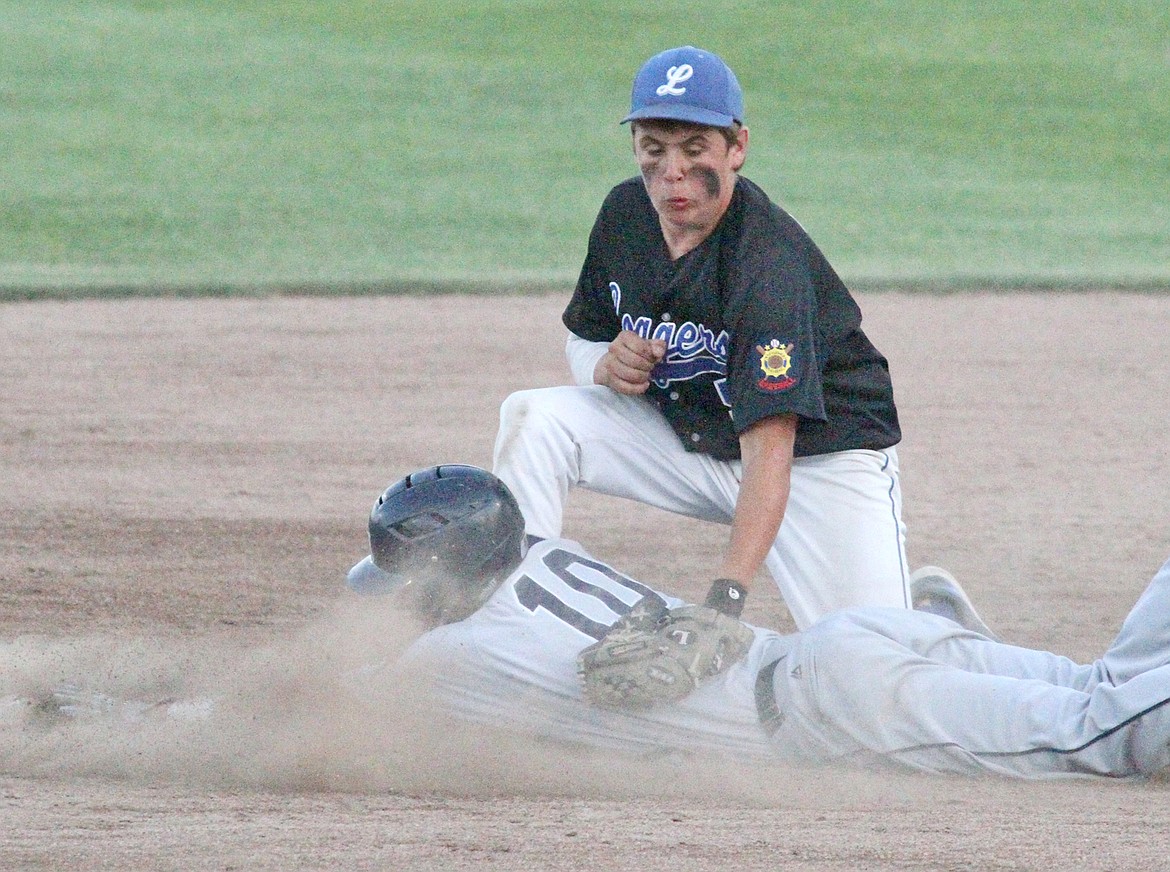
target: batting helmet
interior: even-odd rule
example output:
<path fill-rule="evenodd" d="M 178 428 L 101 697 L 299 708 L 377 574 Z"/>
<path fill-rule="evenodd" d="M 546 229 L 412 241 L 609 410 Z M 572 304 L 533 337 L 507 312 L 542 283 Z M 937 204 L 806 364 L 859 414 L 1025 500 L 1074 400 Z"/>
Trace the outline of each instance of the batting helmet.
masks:
<path fill-rule="evenodd" d="M 386 593 L 396 591 L 408 607 L 433 626 L 452 622 L 468 617 L 483 604 L 525 554 L 524 520 L 515 499 L 505 485 L 491 473 L 471 465 L 438 465 L 412 473 L 386 489 L 373 506 L 369 519 L 370 556 L 353 567 L 347 577 L 347 585 L 361 593 Z"/>

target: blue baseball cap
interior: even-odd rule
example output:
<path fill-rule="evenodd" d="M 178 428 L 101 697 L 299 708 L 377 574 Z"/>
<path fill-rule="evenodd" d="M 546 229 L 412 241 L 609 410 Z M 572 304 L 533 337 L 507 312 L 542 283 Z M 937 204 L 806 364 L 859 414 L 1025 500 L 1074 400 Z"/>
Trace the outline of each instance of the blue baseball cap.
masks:
<path fill-rule="evenodd" d="M 642 119 L 668 119 L 718 127 L 730 127 L 734 121 L 743 122 L 743 95 L 736 76 L 723 60 L 714 54 L 691 46 L 684 46 L 662 52 L 647 60 L 637 74 L 633 83 L 630 112 L 621 123 Z"/>

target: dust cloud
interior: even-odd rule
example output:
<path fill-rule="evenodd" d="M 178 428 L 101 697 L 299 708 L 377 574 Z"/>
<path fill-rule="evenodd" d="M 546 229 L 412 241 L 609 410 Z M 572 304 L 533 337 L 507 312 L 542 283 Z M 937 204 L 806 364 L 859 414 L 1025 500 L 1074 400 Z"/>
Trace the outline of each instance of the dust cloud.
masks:
<path fill-rule="evenodd" d="M 459 796 L 556 796 L 615 800 L 664 795 L 768 804 L 815 793 L 826 803 L 825 786 L 814 774 L 710 758 L 674 755 L 627 757 L 458 722 L 432 704 L 416 676 L 371 699 L 362 690 L 361 673 L 398 657 L 420 630 L 405 616 L 365 600 L 340 603 L 290 638 L 253 649 L 212 638 L 20 637 L 0 647 L 0 769 L 17 777 L 108 778 L 143 784 L 175 784 L 214 789 L 254 789 Z M 865 780 L 840 787 L 855 797 Z"/>

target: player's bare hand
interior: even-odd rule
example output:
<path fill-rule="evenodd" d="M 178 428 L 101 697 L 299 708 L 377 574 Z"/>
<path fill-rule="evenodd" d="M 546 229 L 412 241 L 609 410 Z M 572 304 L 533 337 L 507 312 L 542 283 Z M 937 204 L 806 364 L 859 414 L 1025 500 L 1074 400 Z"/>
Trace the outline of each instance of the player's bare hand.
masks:
<path fill-rule="evenodd" d="M 646 339 L 631 331 L 622 331 L 611 343 L 607 352 L 597 364 L 594 379 L 595 383 L 605 385 L 622 394 L 635 395 L 644 393 L 649 387 L 651 370 L 665 357 L 666 343 L 660 339 Z"/>

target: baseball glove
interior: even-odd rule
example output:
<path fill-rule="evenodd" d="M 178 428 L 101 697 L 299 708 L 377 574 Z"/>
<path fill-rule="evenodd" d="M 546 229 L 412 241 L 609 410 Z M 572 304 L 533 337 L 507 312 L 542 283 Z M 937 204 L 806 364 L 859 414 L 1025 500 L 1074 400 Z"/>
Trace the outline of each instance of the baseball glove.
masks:
<path fill-rule="evenodd" d="M 578 670 L 583 680 L 585 698 L 593 704 L 610 709 L 645 709 L 684 698 L 701 682 L 724 671 L 745 655 L 754 637 L 752 631 L 742 623 L 708 606 L 690 605 L 669 609 L 660 601 L 646 597 L 614 625 L 601 640 L 584 649 L 578 656 Z"/>

